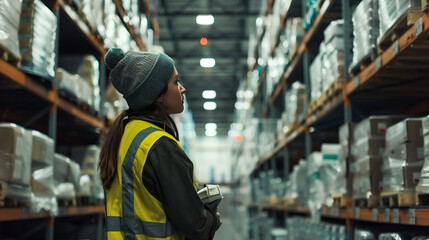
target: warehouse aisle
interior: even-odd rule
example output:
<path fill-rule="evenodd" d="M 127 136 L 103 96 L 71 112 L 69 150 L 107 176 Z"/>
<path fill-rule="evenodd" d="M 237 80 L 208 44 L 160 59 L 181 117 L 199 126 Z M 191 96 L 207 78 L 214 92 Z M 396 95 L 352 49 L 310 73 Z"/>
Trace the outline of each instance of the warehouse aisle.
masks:
<path fill-rule="evenodd" d="M 232 198 L 230 194 L 230 188 L 221 186 L 221 191 L 224 197 L 220 205 L 218 210 L 221 215 L 222 225 L 216 233 L 215 236 L 214 240 L 242 240 L 242 238 L 235 228 L 234 227 L 232 215 Z"/>

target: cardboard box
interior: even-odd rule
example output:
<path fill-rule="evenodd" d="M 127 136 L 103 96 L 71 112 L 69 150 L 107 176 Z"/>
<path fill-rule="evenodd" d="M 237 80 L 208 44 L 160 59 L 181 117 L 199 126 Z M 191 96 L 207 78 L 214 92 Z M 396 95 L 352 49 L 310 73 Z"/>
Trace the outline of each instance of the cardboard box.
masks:
<path fill-rule="evenodd" d="M 3 162 L 6 167 L 9 166 L 11 177 L 6 176 L 3 178 L 9 178 L 9 182 L 19 184 L 30 185 L 31 165 L 31 158 L 32 140 L 31 135 L 27 133 L 25 129 L 15 124 L 11 123 L 4 123 L 0 125 L 0 152 L 3 152 Z"/>
<path fill-rule="evenodd" d="M 14 166 L 14 159 L 13 155 L 4 153 L 5 152 L 0 151 L 0 180 L 8 182 L 11 181 L 12 177 L 13 170 Z"/>
<path fill-rule="evenodd" d="M 393 147 L 401 144 L 407 142 L 413 142 L 417 144 L 423 144 L 422 120 L 421 118 L 408 118 L 391 126 L 387 128 L 386 135 L 386 147 Z"/>
<path fill-rule="evenodd" d="M 351 165 L 353 176 L 353 198 L 356 199 L 363 198 L 367 198 L 371 195 L 375 195 L 378 196 L 380 192 L 380 188 L 382 179 L 382 173 L 381 169 L 382 165 L 382 158 L 372 157 L 367 156 L 357 160 Z"/>
<path fill-rule="evenodd" d="M 353 136 L 355 140 L 360 140 L 358 139 L 364 138 L 380 136 L 384 136 L 388 127 L 398 122 L 404 118 L 405 117 L 397 116 L 372 116 L 370 117 L 365 119 L 358 123 L 355 127 Z"/>
<path fill-rule="evenodd" d="M 33 143 L 32 146 L 32 156 L 31 158 L 33 163 L 32 168 L 34 170 L 37 168 L 42 168 L 50 165 L 51 166 L 53 165 L 54 151 L 54 143 L 53 139 L 44 134 L 34 130 L 30 130 L 28 134 L 31 134 Z"/>
<path fill-rule="evenodd" d="M 399 166 L 392 168 L 383 170 L 383 187 L 382 191 L 387 192 L 391 191 L 406 190 L 415 190 L 415 187 L 420 183 L 423 165 L 425 161 L 421 161 L 416 163 L 410 164 L 403 166 Z"/>
<path fill-rule="evenodd" d="M 373 137 L 369 138 L 364 138 L 354 142 L 351 146 L 351 151 L 352 157 L 354 160 L 367 156 L 377 157 L 382 158 L 383 155 L 385 150 L 385 139 L 382 137 Z"/>
<path fill-rule="evenodd" d="M 423 143 L 408 142 L 410 143 L 405 143 L 397 146 L 386 149 L 384 155 L 395 159 L 402 160 L 407 163 L 415 163 L 424 160 L 424 152 Z"/>

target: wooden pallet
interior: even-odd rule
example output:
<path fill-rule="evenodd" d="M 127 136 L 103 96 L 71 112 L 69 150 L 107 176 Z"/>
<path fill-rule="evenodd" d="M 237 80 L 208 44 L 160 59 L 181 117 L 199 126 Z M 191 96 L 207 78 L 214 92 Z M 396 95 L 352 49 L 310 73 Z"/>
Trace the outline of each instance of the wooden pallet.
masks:
<path fill-rule="evenodd" d="M 17 57 L 10 53 L 10 51 L 6 48 L 0 44 L 0 58 L 11 65 L 17 68 L 20 68 L 21 66 L 21 57 Z"/>
<path fill-rule="evenodd" d="M 416 193 L 413 189 L 412 191 L 408 190 L 406 191 L 399 191 L 385 192 L 381 193 L 381 202 L 382 206 L 395 207 L 403 207 L 414 206 L 418 205 L 418 198 Z"/>
<path fill-rule="evenodd" d="M 356 64 L 350 68 L 350 72 L 351 78 L 352 79 L 365 69 L 366 69 L 368 65 L 369 65 L 376 59 L 377 55 L 374 53 L 370 53 L 365 56 Z"/>
<path fill-rule="evenodd" d="M 345 79 L 340 78 L 335 80 L 334 80 L 329 86 L 326 91 L 325 90 L 327 97 L 326 95 L 326 100 L 330 100 L 331 99 L 339 93 L 341 92 L 346 81 Z"/>
<path fill-rule="evenodd" d="M 333 200 L 333 207 L 345 207 L 349 208 L 352 207 L 352 198 L 350 195 L 342 194 L 334 194 L 331 196 Z"/>
<path fill-rule="evenodd" d="M 71 198 L 73 199 L 57 199 L 58 205 L 60 207 L 75 207 L 77 206 L 77 202 L 76 198 Z"/>
<path fill-rule="evenodd" d="M 354 198 L 353 201 L 354 207 L 371 208 L 372 208 L 380 206 L 380 196 L 373 195 L 369 198 Z"/>
<path fill-rule="evenodd" d="M 298 202 L 298 199 L 296 198 L 283 198 L 283 205 L 287 207 L 297 206 Z"/>
<path fill-rule="evenodd" d="M 420 10 L 422 9 L 411 8 L 406 11 L 402 16 L 400 16 L 390 29 L 386 31 L 384 35 L 382 36 L 380 41 L 378 43 L 378 53 L 380 54 L 382 53 L 389 47 L 410 27 L 419 19 L 423 16 L 424 13 Z"/>

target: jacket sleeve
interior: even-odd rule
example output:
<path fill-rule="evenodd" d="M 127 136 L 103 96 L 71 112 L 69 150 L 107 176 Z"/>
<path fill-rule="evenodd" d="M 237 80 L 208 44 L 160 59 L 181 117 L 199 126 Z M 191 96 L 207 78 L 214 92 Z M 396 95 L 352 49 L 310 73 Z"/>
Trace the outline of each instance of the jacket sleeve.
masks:
<path fill-rule="evenodd" d="M 184 233 L 187 238 L 193 240 L 201 240 L 212 239 L 219 226 L 219 219 L 212 213 L 205 209 L 203 204 L 193 186 L 193 164 L 181 148 L 172 140 L 166 137 L 162 137 L 154 144 L 149 153 L 143 172 L 143 182 L 151 193 L 155 192 L 154 196 L 162 203 L 167 217 L 178 231 Z"/>

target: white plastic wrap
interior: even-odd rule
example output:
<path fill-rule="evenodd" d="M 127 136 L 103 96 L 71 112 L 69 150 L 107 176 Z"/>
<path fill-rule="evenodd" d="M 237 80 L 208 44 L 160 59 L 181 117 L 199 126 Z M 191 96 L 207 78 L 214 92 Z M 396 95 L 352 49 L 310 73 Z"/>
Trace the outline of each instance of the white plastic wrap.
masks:
<path fill-rule="evenodd" d="M 404 159 L 400 159 L 394 158 L 390 156 L 384 156 L 382 169 L 383 173 L 383 191 L 387 192 L 392 191 L 405 190 L 409 190 L 414 191 L 416 186 L 420 181 L 421 175 L 421 171 L 424 163 L 423 161 L 411 163 L 407 163 Z"/>
<path fill-rule="evenodd" d="M 67 183 L 61 183 L 57 184 L 55 189 L 56 195 L 58 199 L 63 199 L 70 200 L 75 198 L 76 196 L 76 192 L 75 188 L 73 184 L 69 182 L 65 182 Z"/>
<path fill-rule="evenodd" d="M 23 63 L 22 64 L 22 69 L 30 71 L 33 73 L 49 77 L 55 77 L 55 45 L 57 22 L 56 16 L 39 0 L 25 0 L 22 5 L 22 12 L 20 21 L 19 34 L 20 51 L 22 56 Z"/>
<path fill-rule="evenodd" d="M 305 91 L 305 85 L 302 85 L 304 84 L 298 82 L 294 82 L 289 90 L 287 91 L 285 101 L 285 105 L 287 117 L 287 124 L 288 126 L 292 126 L 298 124 L 299 124 L 300 121 L 304 119 L 305 115 L 306 98 Z"/>
<path fill-rule="evenodd" d="M 378 240 L 402 240 L 407 238 L 403 238 L 399 233 L 381 233 L 378 238 Z"/>
<path fill-rule="evenodd" d="M 421 0 L 398 0 L 394 1 L 390 0 L 379 0 L 379 6 L 380 28 L 380 35 L 378 39 L 378 43 L 379 41 L 384 38 L 385 33 L 389 31 L 403 15 L 408 13 L 409 10 L 414 10 L 421 11 Z"/>
<path fill-rule="evenodd" d="M 31 166 L 32 137 L 24 128 L 12 123 L 0 123 L 0 163 L 5 169 L 0 171 L 5 174 L 0 175 L 1 179 L 7 182 L 28 185 L 30 184 Z"/>
<path fill-rule="evenodd" d="M 403 119 L 403 117 L 397 116 L 371 116 L 367 118 L 356 124 L 356 125 L 353 132 L 353 136 L 355 140 L 358 140 L 362 138 L 372 137 L 379 136 L 385 136 L 388 127 Z"/>
<path fill-rule="evenodd" d="M 81 173 L 79 164 L 67 157 L 63 155 L 56 153 L 54 157 L 54 178 L 55 182 L 60 184 L 65 183 L 71 183 L 72 185 L 75 189 L 75 191 L 78 191 L 80 178 Z"/>
<path fill-rule="evenodd" d="M 0 0 L 0 46 L 16 57 L 20 57 L 18 36 L 19 20 L 20 17 L 22 0 Z"/>
<path fill-rule="evenodd" d="M 53 174 L 53 167 L 52 165 L 44 168 L 41 168 L 32 172 L 31 187 L 32 192 L 31 205 L 31 212 L 40 212 L 42 209 L 50 212 L 54 216 L 56 216 L 58 212 L 58 206 L 55 192 L 55 188 Z"/>
<path fill-rule="evenodd" d="M 354 160 L 355 159 L 361 158 L 366 156 L 381 157 L 383 156 L 385 149 L 385 141 L 384 137 L 380 136 L 375 136 L 377 137 L 362 138 L 355 141 L 351 146 L 351 154 Z"/>
<path fill-rule="evenodd" d="M 356 8 L 354 12 L 352 17 L 353 27 L 353 58 L 351 66 L 353 67 L 357 65 L 364 59 L 368 57 L 375 55 L 375 51 L 377 46 L 377 38 L 379 34 L 378 0 L 363 0 Z"/>
<path fill-rule="evenodd" d="M 32 158 L 31 156 L 32 162 L 32 169 L 34 170 L 39 167 L 53 166 L 54 148 L 54 140 L 46 135 L 38 131 L 33 130 L 29 130 L 29 134 L 31 134 L 32 138 Z"/>
<path fill-rule="evenodd" d="M 315 57 L 315 58 L 311 64 L 309 73 L 310 77 L 311 85 L 311 99 L 313 100 L 318 98 L 321 97 L 322 93 L 322 85 L 323 85 L 321 76 L 322 66 L 322 57 L 320 53 Z"/>
<path fill-rule="evenodd" d="M 377 240 L 377 239 L 373 233 L 369 231 L 365 230 L 355 229 L 354 238 L 354 240 Z"/>
<path fill-rule="evenodd" d="M 397 146 L 406 142 L 412 142 L 421 147 L 423 147 L 423 141 L 422 122 L 422 118 L 408 118 L 391 126 L 387 128 L 386 137 L 386 146 L 391 147 Z"/>
<path fill-rule="evenodd" d="M 82 62 L 80 66 L 79 65 L 78 73 L 81 77 L 89 86 L 90 91 L 87 98 L 90 99 L 88 102 L 91 102 L 94 109 L 98 111 L 100 108 L 100 100 L 99 71 L 99 63 L 97 59 L 93 56 L 89 55 L 84 57 Z"/>
<path fill-rule="evenodd" d="M 379 196 L 380 190 L 380 186 L 382 178 L 382 170 L 383 158 L 377 158 L 366 156 L 368 157 L 361 158 L 357 160 L 351 164 L 350 169 L 353 175 L 353 199 L 359 199 L 364 198 L 368 199 L 374 196 Z"/>

